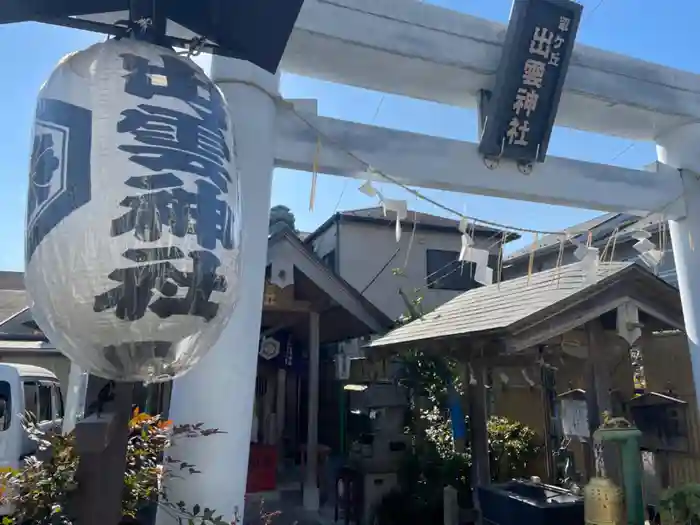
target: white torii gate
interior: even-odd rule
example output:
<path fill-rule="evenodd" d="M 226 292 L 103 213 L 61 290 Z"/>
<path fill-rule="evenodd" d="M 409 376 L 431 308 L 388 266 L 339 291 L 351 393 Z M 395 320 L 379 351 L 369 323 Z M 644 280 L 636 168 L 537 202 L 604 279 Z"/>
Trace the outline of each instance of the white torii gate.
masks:
<path fill-rule="evenodd" d="M 364 169 L 347 151 L 409 185 L 592 209 L 643 214 L 662 211 L 670 226 L 695 382 L 700 384 L 700 270 L 700 251 L 694 251 L 694 239 L 700 239 L 700 159 L 693 146 L 700 144 L 700 76 L 583 46 L 576 45 L 557 117 L 557 125 L 657 143 L 658 160 L 656 173 L 552 157 L 525 176 L 507 161 L 491 171 L 479 156 L 475 144 L 318 117 L 313 102 L 298 101 L 296 110 L 333 141 L 324 140 L 317 170 L 323 173 L 351 176 Z M 170 499 L 209 507 L 227 516 L 243 510 L 266 255 L 268 220 L 273 166 L 311 171 L 318 135 L 279 99 L 277 78 L 249 64 L 216 57 L 211 74 L 226 95 L 232 110 L 242 181 L 244 234 L 242 290 L 236 313 L 214 350 L 191 372 L 175 382 L 170 416 L 178 422 L 202 421 L 209 427 L 218 427 L 228 433 L 189 444 L 179 450 L 177 456 L 197 465 L 205 473 L 170 485 Z M 282 62 L 283 70 L 325 80 L 464 107 L 475 107 L 480 90 L 492 88 L 505 34 L 505 26 L 413 0 L 306 0 Z M 316 487 L 306 486 L 305 506 L 318 508 Z M 169 523 L 169 518 L 160 512 L 159 524 Z M 316 437 L 310 436 L 311 450 Z"/>

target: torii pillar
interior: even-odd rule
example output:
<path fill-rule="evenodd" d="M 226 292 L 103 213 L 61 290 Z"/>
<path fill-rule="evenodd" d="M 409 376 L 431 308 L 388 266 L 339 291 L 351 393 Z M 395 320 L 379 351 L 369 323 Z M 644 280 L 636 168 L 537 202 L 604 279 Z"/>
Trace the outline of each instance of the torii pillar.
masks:
<path fill-rule="evenodd" d="M 269 215 L 274 162 L 275 132 L 279 78 L 248 62 L 216 56 L 212 63 L 211 77 L 222 91 L 229 105 L 236 147 L 236 162 L 240 175 L 243 231 L 240 256 L 241 278 L 238 300 L 234 314 L 215 345 L 190 372 L 174 381 L 169 415 L 175 424 L 195 424 L 201 422 L 205 428 L 217 428 L 226 433 L 198 439 L 183 440 L 169 453 L 174 457 L 194 464 L 203 473 L 167 481 L 168 498 L 172 502 L 184 501 L 190 510 L 194 504 L 211 509 L 235 525 L 242 525 L 249 453 L 267 251 Z M 159 509 L 157 525 L 175 525 L 178 520 L 170 513 Z"/>
<path fill-rule="evenodd" d="M 700 407 L 700 253 L 700 199 L 700 155 L 697 150 L 700 143 L 700 124 L 695 123 L 679 127 L 661 134 L 656 139 L 658 160 L 681 171 L 686 212 L 684 217 L 669 221 L 670 232 L 678 282 L 691 361 L 697 406 Z"/>

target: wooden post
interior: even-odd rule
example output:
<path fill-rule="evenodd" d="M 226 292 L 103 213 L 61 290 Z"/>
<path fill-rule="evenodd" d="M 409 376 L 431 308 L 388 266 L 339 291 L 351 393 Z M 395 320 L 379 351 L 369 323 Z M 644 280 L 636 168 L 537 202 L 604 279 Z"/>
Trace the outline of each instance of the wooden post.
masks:
<path fill-rule="evenodd" d="M 469 416 L 469 430 L 472 460 L 471 479 L 471 485 L 473 492 L 473 500 L 476 513 L 476 523 L 483 523 L 481 515 L 477 487 L 491 484 L 488 442 L 486 398 L 486 393 L 484 377 L 484 369 L 482 365 L 465 363 L 463 367 L 463 378 L 465 389 L 467 412 Z"/>
<path fill-rule="evenodd" d="M 286 382 L 287 372 L 283 365 L 277 371 L 276 398 L 276 431 L 275 442 L 278 452 L 278 467 L 282 469 L 284 454 L 284 439 L 286 415 L 286 393 L 287 389 Z"/>
<path fill-rule="evenodd" d="M 306 452 L 303 495 L 303 505 L 306 510 L 317 511 L 319 507 L 318 466 L 318 423 L 319 389 L 320 348 L 319 339 L 319 314 L 312 311 L 309 315 L 309 368 L 308 391 L 308 418 Z"/>
<path fill-rule="evenodd" d="M 473 478 L 477 485 L 489 485 L 491 481 L 488 442 L 486 399 L 486 392 L 484 378 L 484 369 L 479 365 L 474 365 L 475 384 L 468 383 L 468 399 L 469 415 Z"/>
<path fill-rule="evenodd" d="M 591 433 L 591 450 L 590 454 L 594 463 L 593 470 L 588 473 L 596 475 L 595 467 L 602 466 L 605 475 L 618 485 L 622 487 L 620 456 L 612 446 L 603 447 L 601 458 L 601 452 L 593 440 L 593 434 L 602 424 L 602 412 L 609 412 L 612 416 L 611 379 L 603 328 L 599 318 L 586 325 L 588 344 L 588 358 L 586 366 L 587 378 L 586 398 L 588 410 L 589 429 Z"/>
<path fill-rule="evenodd" d="M 553 381 L 554 375 L 550 369 L 546 367 L 543 361 L 540 367 L 540 374 L 541 396 L 543 412 L 544 448 L 546 475 L 546 482 L 551 483 L 555 482 L 555 464 L 552 443 L 552 417 L 553 408 L 552 397 L 549 392 L 553 387 Z M 543 358 L 544 347 L 542 345 L 539 349 L 540 360 Z"/>
<path fill-rule="evenodd" d="M 78 522 L 82 525 L 117 525 L 122 519 L 122 496 L 126 463 L 126 452 L 128 437 L 128 423 L 131 416 L 132 404 L 133 383 L 117 383 L 114 387 L 114 400 L 105 407 L 106 412 L 100 415 L 92 414 L 76 424 L 75 428 L 77 452 L 80 456 L 77 477 L 80 487 L 78 494 L 77 510 Z"/>

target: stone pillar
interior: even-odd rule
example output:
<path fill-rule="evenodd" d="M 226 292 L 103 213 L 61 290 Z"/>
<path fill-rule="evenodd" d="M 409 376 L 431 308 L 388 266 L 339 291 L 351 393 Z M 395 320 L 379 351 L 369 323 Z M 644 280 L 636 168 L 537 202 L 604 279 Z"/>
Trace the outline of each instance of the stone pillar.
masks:
<path fill-rule="evenodd" d="M 683 182 L 686 213 L 684 217 L 669 221 L 669 226 L 678 281 L 691 360 L 696 399 L 700 393 L 700 270 L 700 205 L 700 156 L 697 149 L 700 142 L 700 124 L 688 124 L 665 133 L 656 138 L 658 160 L 680 170 Z"/>
<path fill-rule="evenodd" d="M 308 420 L 303 495 L 303 505 L 306 510 L 315 511 L 319 510 L 318 463 L 318 424 L 319 390 L 320 347 L 319 340 L 319 314 L 311 311 L 309 322 L 309 361 L 308 406 Z"/>
<path fill-rule="evenodd" d="M 170 453 L 173 457 L 196 465 L 202 473 L 168 481 L 167 488 L 170 501 L 184 501 L 190 509 L 196 504 L 213 510 L 228 522 L 236 516 L 242 521 L 246 488 L 248 463 L 267 250 L 269 213 L 274 159 L 276 106 L 279 78 L 247 62 L 214 56 L 212 66 L 212 78 L 218 84 L 229 103 L 236 142 L 237 164 L 240 172 L 243 231 L 241 254 L 242 269 L 240 294 L 234 315 L 215 346 L 192 371 L 174 382 L 169 417 L 177 424 L 202 422 L 205 428 L 219 428 L 224 434 L 181 441 Z M 158 525 L 178 523 L 173 517 L 161 510 L 158 514 Z"/>

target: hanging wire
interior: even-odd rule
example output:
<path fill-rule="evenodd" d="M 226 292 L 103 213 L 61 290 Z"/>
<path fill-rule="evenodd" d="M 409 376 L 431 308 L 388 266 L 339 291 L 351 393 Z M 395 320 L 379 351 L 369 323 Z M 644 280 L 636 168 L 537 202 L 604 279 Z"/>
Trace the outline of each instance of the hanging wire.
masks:
<path fill-rule="evenodd" d="M 445 205 L 398 180 L 394 177 L 376 168 L 353 152 L 342 146 L 337 139 L 330 136 L 321 130 L 306 116 L 297 111 L 291 103 L 279 97 L 278 101 L 290 109 L 296 116 L 325 141 L 332 144 L 345 154 L 360 164 L 364 169 L 369 170 L 381 178 L 401 188 L 418 199 L 431 204 L 441 210 L 450 214 L 470 221 L 474 223 L 512 232 L 545 235 L 561 235 L 569 238 L 575 235 L 588 233 L 590 243 L 591 235 L 589 230 L 573 230 L 569 229 L 557 231 L 537 230 L 539 229 L 521 227 L 466 215 L 449 206 Z M 656 210 L 654 210 L 639 219 L 642 220 L 656 213 L 662 213 L 684 196 L 682 193 Z M 627 147 L 631 148 L 634 144 Z"/>
<path fill-rule="evenodd" d="M 339 196 L 334 209 L 333 214 L 337 212 L 341 203 L 351 179 L 346 177 L 344 182 Z M 369 125 L 373 124 L 376 120 L 382 107 L 386 97 L 386 94 L 382 94 Z"/>

